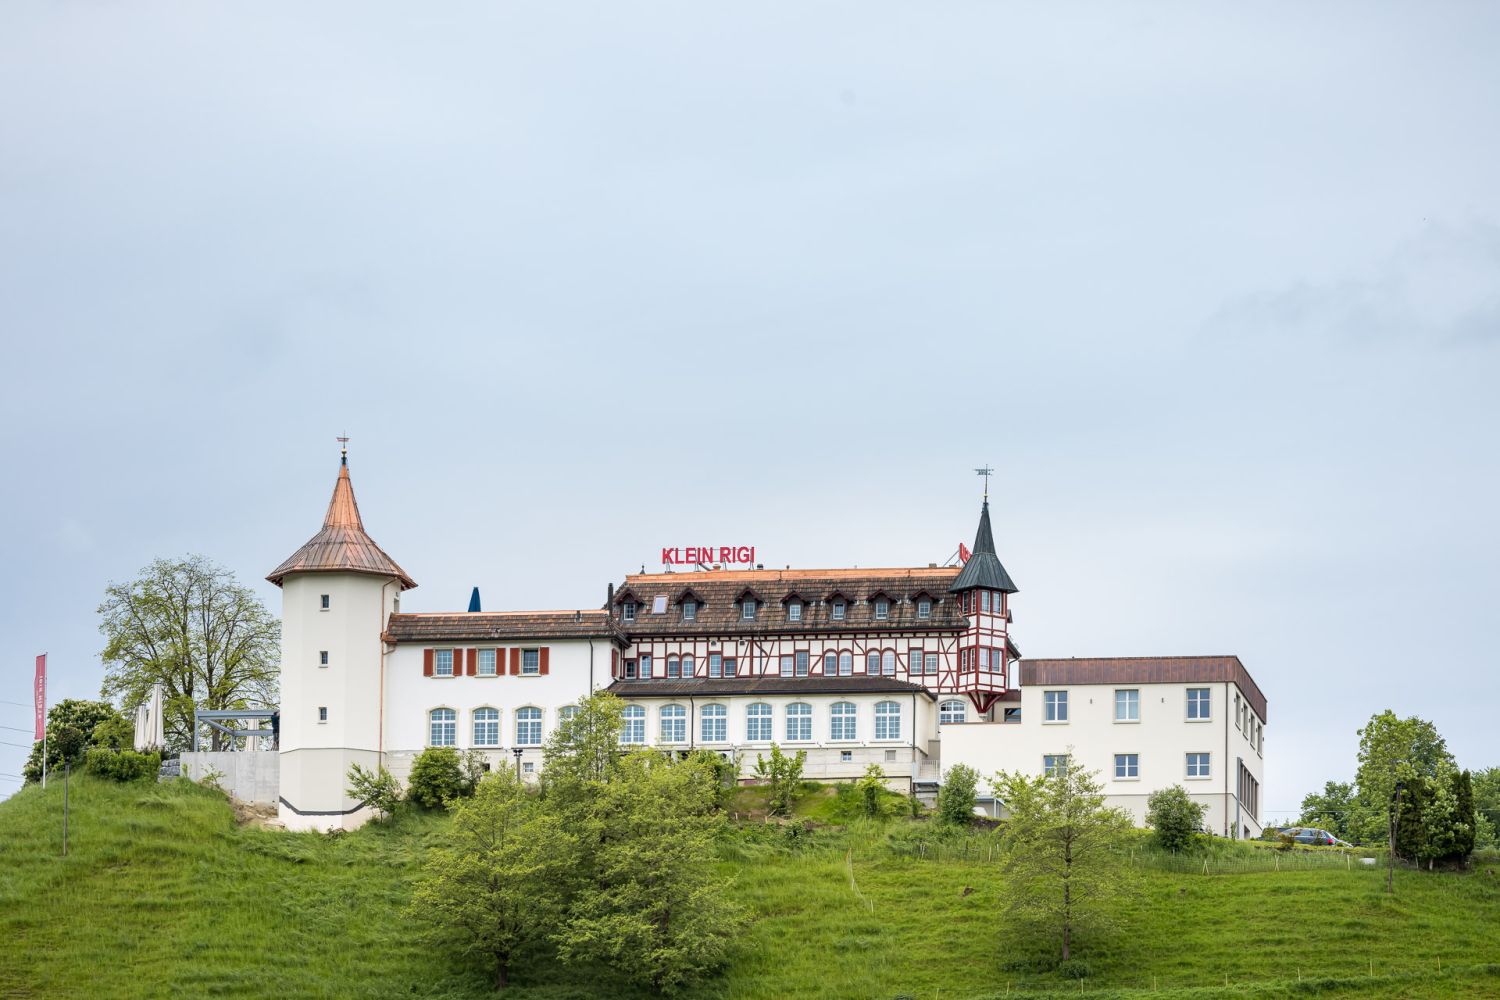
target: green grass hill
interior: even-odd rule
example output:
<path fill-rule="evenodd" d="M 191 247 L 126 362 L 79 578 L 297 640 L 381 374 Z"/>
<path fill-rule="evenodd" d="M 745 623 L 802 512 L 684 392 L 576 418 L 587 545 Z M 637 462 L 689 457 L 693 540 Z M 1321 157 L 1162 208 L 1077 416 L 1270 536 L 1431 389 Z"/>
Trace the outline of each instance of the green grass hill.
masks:
<path fill-rule="evenodd" d="M 995 873 L 983 835 L 930 852 L 921 823 L 895 819 L 882 826 L 857 824 L 795 831 L 747 820 L 725 839 L 721 863 L 735 876 L 733 891 L 756 917 L 729 971 L 694 996 L 756 1000 L 804 997 L 939 1000 L 1011 996 L 1254 998 L 1291 997 L 1500 997 L 1500 877 L 1484 863 L 1468 874 L 1398 872 L 1395 898 L 1384 894 L 1384 874 L 1340 859 L 1316 866 L 1248 864 L 1188 872 L 1141 865 L 1141 889 L 1116 906 L 1114 934 L 1077 943 L 1089 976 L 1070 981 L 1006 938 L 994 898 Z M 240 827 L 223 795 L 185 782 L 119 785 L 84 776 L 73 779 L 70 854 L 61 858 L 62 787 L 28 788 L 0 805 L 0 997 L 491 997 L 487 974 L 425 941 L 403 911 L 425 850 L 445 830 L 445 817 L 413 815 L 337 837 Z M 510 996 L 521 1000 L 636 997 L 608 974 L 582 975 L 536 955 L 517 962 Z M 804 806 L 813 817 L 837 818 L 836 796 L 820 790 Z M 753 812 L 744 793 L 735 797 L 743 815 Z"/>

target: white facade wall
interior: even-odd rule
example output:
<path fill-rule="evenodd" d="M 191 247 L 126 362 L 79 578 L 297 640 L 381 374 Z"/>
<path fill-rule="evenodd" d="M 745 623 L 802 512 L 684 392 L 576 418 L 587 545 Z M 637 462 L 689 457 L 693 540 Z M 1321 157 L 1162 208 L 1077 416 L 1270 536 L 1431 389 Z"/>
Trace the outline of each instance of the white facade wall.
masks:
<path fill-rule="evenodd" d="M 1216 833 L 1231 836 L 1237 816 L 1244 836 L 1259 836 L 1263 815 L 1250 815 L 1250 802 L 1237 803 L 1237 768 L 1241 762 L 1257 783 L 1263 786 L 1264 720 L 1256 716 L 1236 684 L 1218 681 L 1200 683 L 1026 686 L 1021 691 L 1022 722 L 1016 723 L 970 723 L 942 727 L 942 769 L 961 763 L 974 768 L 986 779 L 1002 769 L 1038 775 L 1043 769 L 1045 755 L 1072 754 L 1088 770 L 1097 771 L 1109 805 L 1127 809 L 1139 825 L 1144 823 L 1148 794 L 1178 784 L 1208 808 L 1204 823 Z M 1139 691 L 1139 722 L 1115 721 L 1115 690 Z M 1209 688 L 1211 715 L 1206 721 L 1187 718 L 1187 689 Z M 1045 722 L 1045 695 L 1049 691 L 1068 692 L 1068 721 Z M 1187 753 L 1209 753 L 1211 770 L 1208 778 L 1187 777 Z M 1115 754 L 1137 754 L 1138 778 L 1115 778 Z"/>

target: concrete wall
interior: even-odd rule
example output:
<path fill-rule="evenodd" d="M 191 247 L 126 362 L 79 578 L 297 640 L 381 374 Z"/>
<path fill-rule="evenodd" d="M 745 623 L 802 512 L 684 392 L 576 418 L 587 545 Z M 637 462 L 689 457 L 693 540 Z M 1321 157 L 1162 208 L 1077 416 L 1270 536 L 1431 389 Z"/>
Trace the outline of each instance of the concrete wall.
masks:
<path fill-rule="evenodd" d="M 182 774 L 194 780 L 201 780 L 214 770 L 222 775 L 217 781 L 230 795 L 242 801 L 276 806 L 279 796 L 280 756 L 279 752 L 266 750 L 249 752 L 185 752 L 180 755 Z"/>

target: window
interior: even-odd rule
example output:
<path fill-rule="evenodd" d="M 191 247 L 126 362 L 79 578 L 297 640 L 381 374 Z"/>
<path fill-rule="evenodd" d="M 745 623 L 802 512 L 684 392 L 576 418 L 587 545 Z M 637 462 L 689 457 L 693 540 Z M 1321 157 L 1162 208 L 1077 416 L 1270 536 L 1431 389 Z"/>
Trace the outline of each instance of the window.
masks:
<path fill-rule="evenodd" d="M 846 604 L 842 601 L 835 601 L 832 606 L 831 613 L 831 619 L 835 621 L 841 621 L 845 620 L 846 614 Z"/>
<path fill-rule="evenodd" d="M 721 654 L 717 653 L 709 653 L 708 676 L 716 678 L 723 676 L 723 660 Z"/>
<path fill-rule="evenodd" d="M 680 663 L 679 658 L 674 655 L 669 655 L 666 660 L 666 677 L 670 679 L 681 677 Z"/>
<path fill-rule="evenodd" d="M 980 591 L 980 610 L 984 613 L 989 613 L 991 609 L 990 606 L 990 593 L 987 591 Z"/>
<path fill-rule="evenodd" d="M 737 662 L 735 658 L 725 658 L 723 662 L 724 664 L 724 676 L 729 677 L 737 676 Z"/>
<path fill-rule="evenodd" d="M 799 677 L 804 677 L 809 675 L 809 653 L 805 650 L 795 652 L 795 675 Z"/>
<path fill-rule="evenodd" d="M 823 664 L 822 668 L 824 676 L 836 676 L 838 671 L 837 663 L 838 657 L 837 652 L 829 651 L 823 654 Z"/>
<path fill-rule="evenodd" d="M 1043 769 L 1046 776 L 1051 777 L 1065 774 L 1068 764 L 1068 754 L 1043 755 Z"/>
<path fill-rule="evenodd" d="M 972 612 L 972 592 L 966 591 L 962 596 L 962 607 L 964 615 Z"/>
<path fill-rule="evenodd" d="M 570 721 L 576 717 L 580 710 L 578 705 L 567 705 L 559 709 L 558 713 L 560 722 L 566 722 Z"/>
<path fill-rule="evenodd" d="M 892 650 L 885 650 L 882 656 L 882 673 L 886 676 L 894 676 L 896 668 L 896 653 Z"/>
<path fill-rule="evenodd" d="M 637 661 L 634 659 L 626 659 L 624 662 L 624 677 L 627 679 L 635 679 L 638 675 Z"/>
<path fill-rule="evenodd" d="M 667 596 L 663 594 L 654 596 L 652 603 L 652 615 L 665 615 L 667 606 Z"/>
<path fill-rule="evenodd" d="M 539 746 L 542 742 L 542 709 L 533 707 L 524 707 L 517 710 L 516 715 L 516 730 L 515 741 L 518 746 Z"/>
<path fill-rule="evenodd" d="M 938 674 L 939 657 L 938 653 L 934 652 L 927 652 L 924 659 L 925 665 L 925 674 L 934 675 Z"/>
<path fill-rule="evenodd" d="M 318 712 L 318 719 L 319 723 L 326 723 L 328 720 L 328 711 L 327 707 L 319 707 Z"/>
<path fill-rule="evenodd" d="M 1115 706 L 1114 718 L 1116 722 L 1138 722 L 1140 718 L 1140 702 L 1138 689 L 1119 689 L 1114 692 Z"/>
<path fill-rule="evenodd" d="M 842 750 L 840 753 L 840 762 L 844 763 L 848 763 L 852 762 L 852 751 L 848 750 Z"/>
<path fill-rule="evenodd" d="M 1068 722 L 1068 710 L 1067 691 L 1044 691 L 1044 722 Z"/>
<path fill-rule="evenodd" d="M 682 619 L 686 622 L 696 622 L 697 602 L 689 599 L 682 602 Z"/>
<path fill-rule="evenodd" d="M 990 653 L 990 649 L 986 647 L 980 647 L 978 653 L 979 670 L 985 672 L 989 672 L 991 668 Z"/>
<path fill-rule="evenodd" d="M 652 654 L 642 654 L 639 660 L 639 677 L 643 679 L 650 679 L 652 676 Z"/>
<path fill-rule="evenodd" d="M 319 654 L 319 665 L 325 667 L 329 665 L 329 652 L 323 649 Z"/>
<path fill-rule="evenodd" d="M 429 738 L 429 745 L 437 747 L 456 745 L 456 712 L 452 709 L 442 708 L 433 710 L 429 714 L 430 727 Z"/>
<path fill-rule="evenodd" d="M 1210 688 L 1188 688 L 1187 693 L 1187 719 L 1194 721 L 1207 720 L 1211 718 Z"/>
<path fill-rule="evenodd" d="M 476 709 L 473 714 L 473 746 L 498 746 L 500 742 L 500 732 L 499 713 L 497 709 L 487 707 Z"/>
<path fill-rule="evenodd" d="M 780 658 L 780 676 L 786 677 L 790 677 L 794 675 L 794 665 L 795 661 L 793 655 L 782 655 Z"/>
<path fill-rule="evenodd" d="M 881 655 L 879 651 L 872 651 L 867 654 L 867 674 L 874 675 L 879 675 L 881 670 Z"/>
<path fill-rule="evenodd" d="M 533 774 L 535 771 L 535 761 L 525 761 L 522 765 L 522 770 L 523 774 Z"/>
<path fill-rule="evenodd" d="M 727 710 L 725 706 L 720 704 L 703 705 L 701 710 L 700 733 L 703 742 L 723 742 L 727 740 Z"/>
<path fill-rule="evenodd" d="M 802 618 L 802 604 L 798 601 L 793 601 L 788 603 L 787 608 L 787 618 L 789 622 L 799 622 Z"/>
<path fill-rule="evenodd" d="M 627 600 L 622 603 L 622 620 L 627 623 L 633 623 L 636 619 L 636 613 L 637 607 L 634 601 Z"/>
<path fill-rule="evenodd" d="M 893 749 L 887 749 L 885 752 L 885 762 L 895 762 L 897 759 L 897 751 Z"/>
<path fill-rule="evenodd" d="M 832 705 L 830 712 L 830 738 L 836 740 L 852 740 L 857 739 L 857 722 L 856 707 L 853 703 L 845 702 L 837 702 Z"/>
<path fill-rule="evenodd" d="M 478 661 L 477 672 L 479 676 L 497 676 L 497 649 L 481 649 L 478 653 Z"/>
<path fill-rule="evenodd" d="M 930 619 L 932 610 L 932 603 L 930 599 L 923 598 L 917 602 L 917 617 L 920 619 Z"/>
<path fill-rule="evenodd" d="M 1186 778 L 1207 778 L 1211 777 L 1210 768 L 1210 754 L 1206 752 L 1191 752 L 1186 754 Z"/>
<path fill-rule="evenodd" d="M 684 707 L 679 705 L 667 705 L 662 707 L 660 714 L 660 741 L 664 743 L 677 743 L 686 742 L 686 711 Z"/>
<path fill-rule="evenodd" d="M 751 742 L 769 742 L 773 739 L 772 724 L 772 709 L 770 705 L 765 703 L 751 703 L 746 710 L 746 739 Z"/>
<path fill-rule="evenodd" d="M 955 699 L 945 701 L 940 704 L 940 712 L 939 721 L 940 725 L 959 724 L 966 722 L 966 703 L 962 700 Z"/>
<path fill-rule="evenodd" d="M 839 653 L 839 665 L 838 672 L 840 676 L 852 676 L 852 653 L 847 651 Z"/>
<path fill-rule="evenodd" d="M 522 651 L 522 656 L 521 671 L 522 675 L 538 675 L 540 672 L 540 663 L 539 650 L 535 649 L 527 649 Z"/>
<path fill-rule="evenodd" d="M 889 616 L 889 600 L 882 598 L 874 601 L 874 620 L 887 620 Z"/>
<path fill-rule="evenodd" d="M 320 597 L 320 610 L 330 610 L 330 594 L 322 594 Z"/>
<path fill-rule="evenodd" d="M 695 657 L 691 654 L 684 654 L 681 663 L 681 676 L 685 678 L 691 678 L 695 676 L 696 668 L 696 664 Z"/>
<path fill-rule="evenodd" d="M 901 728 L 900 707 L 899 703 L 891 701 L 879 702 L 875 707 L 875 740 L 896 740 L 901 738 Z"/>
<path fill-rule="evenodd" d="M 752 598 L 746 598 L 742 603 L 742 620 L 750 621 L 755 619 L 756 615 L 756 601 Z"/>
<path fill-rule="evenodd" d="M 923 651 L 919 648 L 913 648 L 909 650 L 908 661 L 908 671 L 910 675 L 920 675 L 923 671 Z"/>
<path fill-rule="evenodd" d="M 450 677 L 454 675 L 454 649 L 439 649 L 434 651 L 434 672 L 435 676 Z"/>
<path fill-rule="evenodd" d="M 786 713 L 786 737 L 788 741 L 810 741 L 812 737 L 812 709 L 810 705 L 805 703 L 794 703 L 787 706 Z"/>
<path fill-rule="evenodd" d="M 622 723 L 620 739 L 621 744 L 643 744 L 645 740 L 645 724 L 646 710 L 641 705 L 626 705 L 622 711 Z"/>
<path fill-rule="evenodd" d="M 1139 778 L 1139 755 L 1135 753 L 1114 754 L 1114 778 L 1118 780 Z"/>

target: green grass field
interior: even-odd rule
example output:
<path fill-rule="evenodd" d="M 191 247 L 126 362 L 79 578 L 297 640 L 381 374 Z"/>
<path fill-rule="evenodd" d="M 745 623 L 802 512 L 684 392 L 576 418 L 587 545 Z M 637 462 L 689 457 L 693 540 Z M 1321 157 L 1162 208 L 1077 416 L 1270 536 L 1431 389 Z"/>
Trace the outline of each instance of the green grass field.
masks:
<path fill-rule="evenodd" d="M 768 1000 L 790 997 L 961 998 L 1013 996 L 1168 997 L 1500 997 L 1500 877 L 1481 867 L 1471 875 L 1398 872 L 1396 898 L 1385 896 L 1383 872 L 1336 867 L 1205 876 L 1142 868 L 1140 889 L 1118 905 L 1113 936 L 1078 943 L 1092 975 L 1076 982 L 1034 968 L 1004 934 L 995 903 L 994 868 L 985 861 L 921 860 L 892 851 L 887 840 L 911 825 L 897 819 L 884 826 L 817 831 L 809 845 L 789 849 L 780 830 L 749 826 L 728 838 L 722 862 L 755 919 L 730 970 L 695 996 Z M 402 911 L 425 848 L 444 828 L 443 816 L 417 816 L 335 838 L 237 827 L 223 796 L 187 783 L 122 785 L 74 778 L 70 856 L 61 858 L 61 788 L 28 789 L 0 805 L 0 997 L 490 997 L 487 974 L 424 942 Z M 518 963 L 510 996 L 521 998 L 609 998 L 637 996 L 606 973 L 580 974 L 537 955 Z M 831 808 L 822 792 L 806 806 L 813 815 Z"/>

